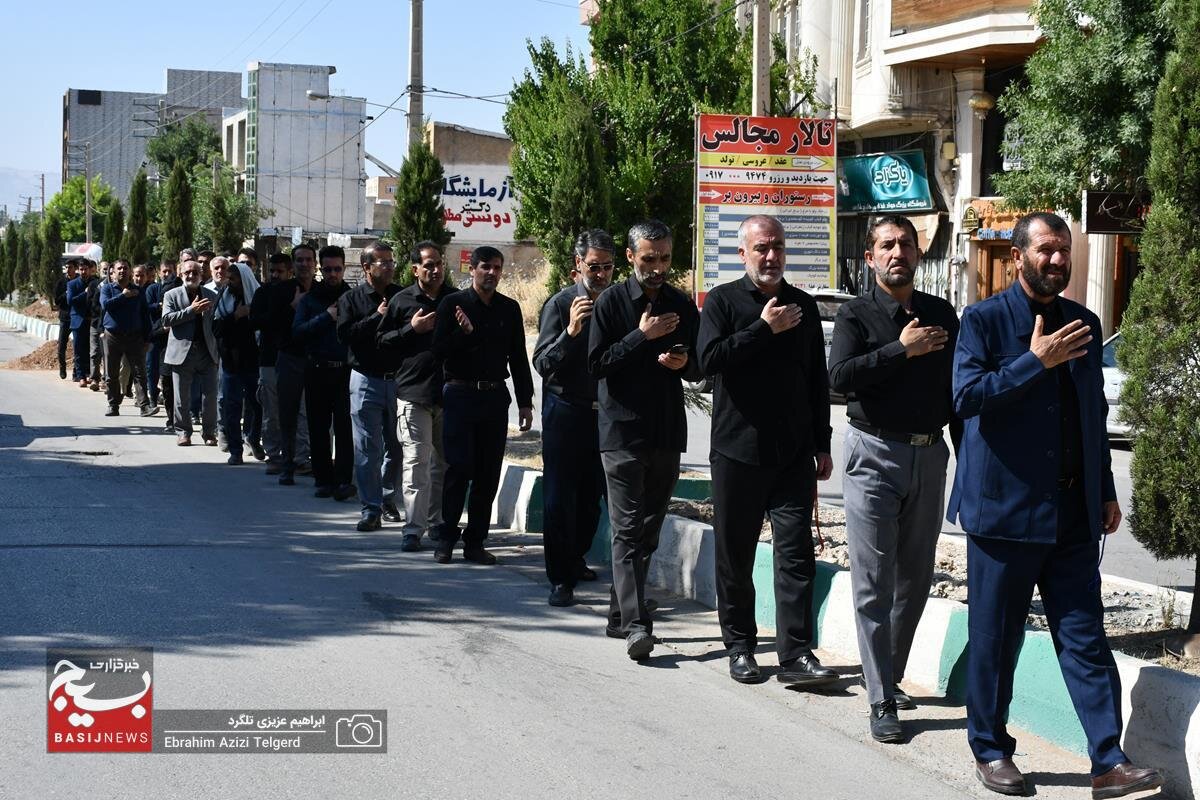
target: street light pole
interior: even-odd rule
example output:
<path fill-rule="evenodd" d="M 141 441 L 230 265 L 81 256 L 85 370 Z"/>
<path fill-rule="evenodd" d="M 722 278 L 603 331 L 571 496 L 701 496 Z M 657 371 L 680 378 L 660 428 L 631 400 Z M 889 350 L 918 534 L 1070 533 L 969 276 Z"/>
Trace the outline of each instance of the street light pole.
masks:
<path fill-rule="evenodd" d="M 423 140 L 423 0 L 411 0 L 410 23 L 410 78 L 408 88 L 408 143 L 410 150 L 414 142 Z"/>
<path fill-rule="evenodd" d="M 770 112 L 770 77 L 771 55 L 770 28 L 770 0 L 754 0 L 753 19 L 753 52 L 752 115 L 768 116 Z"/>

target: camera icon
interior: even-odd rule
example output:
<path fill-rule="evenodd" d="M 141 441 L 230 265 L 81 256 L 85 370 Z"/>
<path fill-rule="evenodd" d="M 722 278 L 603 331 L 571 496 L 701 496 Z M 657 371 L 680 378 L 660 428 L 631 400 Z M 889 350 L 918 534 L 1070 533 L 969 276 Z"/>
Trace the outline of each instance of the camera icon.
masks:
<path fill-rule="evenodd" d="M 383 746 L 382 722 L 371 714 L 356 714 L 349 717 L 344 717 L 336 719 L 335 734 L 335 746 L 339 748 L 373 748 Z"/>

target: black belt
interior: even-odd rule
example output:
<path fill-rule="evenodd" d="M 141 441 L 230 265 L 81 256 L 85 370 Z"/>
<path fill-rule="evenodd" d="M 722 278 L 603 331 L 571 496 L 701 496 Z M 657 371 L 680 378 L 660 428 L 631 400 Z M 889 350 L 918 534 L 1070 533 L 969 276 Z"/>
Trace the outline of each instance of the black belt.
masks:
<path fill-rule="evenodd" d="M 1082 478 L 1078 476 L 1073 476 L 1069 477 L 1061 477 L 1057 479 L 1057 487 L 1061 490 L 1068 490 L 1074 488 L 1082 483 Z"/>
<path fill-rule="evenodd" d="M 365 370 L 354 366 L 354 370 L 367 377 L 389 380 L 395 379 L 401 370 L 395 370 L 388 372 L 381 372 Z"/>
<path fill-rule="evenodd" d="M 309 365 L 316 368 L 342 368 L 348 365 L 346 361 L 327 361 L 314 359 L 310 359 Z"/>
<path fill-rule="evenodd" d="M 913 434 L 888 431 L 851 419 L 849 422 L 851 426 L 863 432 L 884 440 L 907 444 L 919 447 L 927 447 L 943 440 L 943 432 L 939 429 L 936 433 L 928 434 Z"/>
<path fill-rule="evenodd" d="M 480 391 L 486 391 L 499 389 L 505 387 L 505 381 L 471 381 L 451 378 L 447 378 L 446 383 L 451 385 L 464 386 Z"/>
<path fill-rule="evenodd" d="M 545 390 L 558 397 L 565 403 L 573 407 L 584 409 L 589 409 L 595 411 L 599 409 L 599 401 L 576 398 L 566 395 L 562 387 L 553 385 L 546 385 Z"/>

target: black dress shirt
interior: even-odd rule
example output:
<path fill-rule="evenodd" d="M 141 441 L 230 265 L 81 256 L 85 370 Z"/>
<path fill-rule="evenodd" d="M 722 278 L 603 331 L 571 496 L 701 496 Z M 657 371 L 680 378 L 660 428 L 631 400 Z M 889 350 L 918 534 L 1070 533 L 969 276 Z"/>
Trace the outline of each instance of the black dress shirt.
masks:
<path fill-rule="evenodd" d="M 519 408 L 532 408 L 533 384 L 524 341 L 524 328 L 521 310 L 516 301 L 497 292 L 493 294 L 490 304 L 483 301 L 472 287 L 445 295 L 438 305 L 432 345 L 434 355 L 442 361 L 445 379 L 452 380 L 503 382 L 511 374 Z M 474 327 L 468 335 L 457 322 L 455 309 L 461 307 Z"/>
<path fill-rule="evenodd" d="M 277 350 L 275 340 L 275 334 L 270 323 L 270 302 L 272 294 L 276 288 L 276 284 L 271 283 L 260 285 L 252 299 L 249 319 L 258 336 L 260 365 L 274 368 L 277 358 Z"/>
<path fill-rule="evenodd" d="M 441 363 L 434 355 L 432 347 L 434 333 L 432 329 L 422 334 L 414 330 L 411 323 L 413 316 L 417 313 L 435 312 L 440 301 L 457 290 L 446 284 L 442 284 L 436 297 L 430 298 L 416 283 L 394 294 L 389 302 L 387 313 L 379 326 L 377 338 L 380 349 L 399 359 L 396 387 L 398 399 L 428 405 L 441 403 L 443 372 Z"/>
<path fill-rule="evenodd" d="M 568 332 L 572 302 L 578 297 L 588 298 L 588 292 L 582 284 L 575 284 L 565 288 L 548 299 L 541 310 L 539 333 L 533 356 L 533 367 L 543 378 L 544 391 L 555 393 L 571 404 L 586 407 L 597 401 L 597 380 L 588 372 L 587 345 L 591 322 L 590 317 L 583 321 L 580 333 L 573 338 Z"/>
<path fill-rule="evenodd" d="M 58 311 L 60 322 L 63 320 L 69 320 L 70 314 L 70 307 L 67 302 L 67 285 L 70 281 L 64 276 L 58 279 L 54 291 L 55 305 Z"/>
<path fill-rule="evenodd" d="M 898 434 L 934 434 L 949 424 L 954 445 L 961 441 L 962 421 L 953 414 L 952 397 L 953 358 L 960 323 L 953 307 L 944 299 L 915 290 L 911 299 L 912 314 L 875 283 L 865 295 L 844 303 L 837 312 L 828 364 L 830 383 L 833 389 L 848 396 L 847 413 L 850 421 Z M 940 326 L 948 332 L 948 339 L 943 349 L 909 359 L 899 338 L 902 330 L 916 316 L 922 326 Z"/>
<path fill-rule="evenodd" d="M 393 299 L 402 289 L 397 284 L 389 284 L 381 294 L 365 280 L 357 287 L 341 296 L 338 305 L 337 335 L 340 340 L 348 346 L 348 361 L 350 366 L 361 373 L 378 377 L 384 374 L 395 372 L 399 367 L 400 358 L 395 351 L 380 349 L 377 338 L 384 316 L 378 313 L 379 303 Z"/>
<path fill-rule="evenodd" d="M 1078 394 L 1071 374 L 1071 361 L 1056 366 L 1053 371 L 1059 393 L 1060 439 L 1060 479 L 1083 478 L 1083 446 Z M 1043 333 L 1048 335 L 1062 328 L 1065 322 L 1061 303 L 1056 298 L 1048 304 L 1042 304 L 1030 298 L 1030 305 L 1034 316 L 1043 315 Z"/>
<path fill-rule="evenodd" d="M 277 352 L 286 353 L 296 358 L 306 358 L 306 351 L 303 342 L 293 339 L 292 330 L 295 313 L 292 303 L 297 289 L 303 290 L 296 278 L 291 278 L 272 285 L 268 300 L 268 321 L 264 336 L 269 333 Z"/>
<path fill-rule="evenodd" d="M 760 315 L 769 299 L 747 276 L 714 288 L 705 298 L 698 342 L 701 366 L 705 374 L 715 377 L 711 443 L 712 451 L 742 463 L 766 466 L 786 466 L 801 457 L 810 458 L 817 452 L 829 453 L 831 436 L 829 392 L 820 315 L 815 301 L 808 293 L 781 281 L 777 303 L 798 305 L 803 313 L 799 326 L 775 335 Z"/>
<path fill-rule="evenodd" d="M 640 319 L 650 301 L 633 274 L 626 281 L 615 285 L 598 296 L 593 311 L 588 342 L 588 363 L 590 372 L 598 379 L 599 423 L 599 447 L 601 451 L 647 448 L 683 452 L 687 447 L 687 432 L 682 381 L 701 378 L 695 346 L 699 315 L 691 298 L 668 284 L 661 287 L 650 311 L 653 317 L 676 312 L 681 322 L 671 334 L 649 341 L 639 327 Z M 683 370 L 672 370 L 657 362 L 657 357 L 676 344 L 688 345 L 688 362 Z"/>

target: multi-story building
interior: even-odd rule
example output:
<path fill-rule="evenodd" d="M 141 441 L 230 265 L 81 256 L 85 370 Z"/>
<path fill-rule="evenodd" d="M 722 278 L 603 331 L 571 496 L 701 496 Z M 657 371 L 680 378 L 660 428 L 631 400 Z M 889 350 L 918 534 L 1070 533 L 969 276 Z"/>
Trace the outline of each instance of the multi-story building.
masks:
<path fill-rule="evenodd" d="M 241 91 L 242 79 L 240 73 L 193 70 L 166 69 L 166 90 L 160 93 L 68 88 L 63 96 L 62 151 L 62 181 L 84 173 L 89 159 L 91 172 L 112 187 L 117 197 L 124 201 L 139 169 L 152 166 L 146 162 L 146 144 L 161 124 L 197 116 L 204 118 L 215 129 L 219 128 L 223 108 L 243 106 Z"/>
<path fill-rule="evenodd" d="M 238 189 L 255 198 L 270 214 L 260 222 L 260 234 L 293 236 L 295 232 L 328 233 L 362 233 L 366 228 L 364 151 L 365 99 L 329 95 L 329 76 L 337 70 L 331 66 L 322 66 L 252 62 L 248 67 L 246 107 L 225 116 L 222 137 L 224 159 L 236 168 Z"/>

